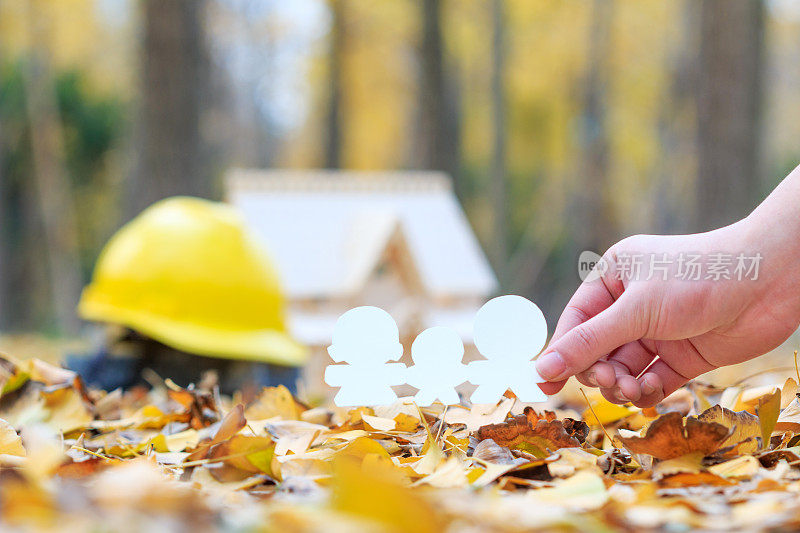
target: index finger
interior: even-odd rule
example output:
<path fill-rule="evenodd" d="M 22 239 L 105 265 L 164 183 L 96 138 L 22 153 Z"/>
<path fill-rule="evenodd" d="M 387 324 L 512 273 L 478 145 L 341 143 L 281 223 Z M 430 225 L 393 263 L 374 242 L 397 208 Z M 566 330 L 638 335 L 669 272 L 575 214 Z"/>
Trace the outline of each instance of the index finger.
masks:
<path fill-rule="evenodd" d="M 583 281 L 569 301 L 560 317 L 548 346 L 541 355 L 548 353 L 549 349 L 553 344 L 569 331 L 593 317 L 612 305 L 616 298 L 609 286 L 614 281 L 606 277 L 608 270 L 605 275 L 589 281 Z M 540 388 L 547 394 L 551 395 L 560 392 L 567 380 L 539 383 Z"/>

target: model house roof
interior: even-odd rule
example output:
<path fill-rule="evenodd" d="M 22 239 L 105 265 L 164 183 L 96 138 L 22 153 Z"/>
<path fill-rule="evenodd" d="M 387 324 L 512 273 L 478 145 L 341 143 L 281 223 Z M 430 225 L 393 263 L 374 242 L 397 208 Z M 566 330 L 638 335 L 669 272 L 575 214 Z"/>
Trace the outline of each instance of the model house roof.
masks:
<path fill-rule="evenodd" d="M 242 211 L 247 223 L 263 240 L 277 266 L 288 295 L 293 298 L 327 298 L 356 294 L 374 270 L 392 236 L 400 232 L 426 292 L 434 297 L 489 296 L 497 288 L 497 281 L 453 192 L 450 181 L 444 174 L 433 172 L 390 172 L 278 171 L 236 169 L 228 175 L 226 182 L 228 200 Z"/>

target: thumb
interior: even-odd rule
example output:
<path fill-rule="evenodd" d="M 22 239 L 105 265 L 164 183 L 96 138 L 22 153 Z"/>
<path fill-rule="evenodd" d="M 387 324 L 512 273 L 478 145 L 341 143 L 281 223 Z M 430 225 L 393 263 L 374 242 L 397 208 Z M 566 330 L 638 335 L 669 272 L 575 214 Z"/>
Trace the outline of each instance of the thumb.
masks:
<path fill-rule="evenodd" d="M 541 377 L 549 381 L 560 381 L 585 370 L 598 360 L 620 346 L 639 339 L 644 335 L 645 329 L 637 317 L 642 311 L 637 312 L 630 297 L 623 296 L 601 312 L 584 322 L 567 331 L 536 360 L 536 368 Z"/>

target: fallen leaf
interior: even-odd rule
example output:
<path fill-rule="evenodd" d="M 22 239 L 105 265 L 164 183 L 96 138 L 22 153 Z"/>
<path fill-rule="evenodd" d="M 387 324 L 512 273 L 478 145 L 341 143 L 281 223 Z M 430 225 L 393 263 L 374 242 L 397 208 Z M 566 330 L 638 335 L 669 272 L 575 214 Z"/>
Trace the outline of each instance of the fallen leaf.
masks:
<path fill-rule="evenodd" d="M 150 439 L 147 444 L 151 444 L 156 452 L 164 453 L 171 452 L 181 452 L 187 449 L 196 447 L 199 441 L 199 436 L 197 430 L 193 429 L 189 429 L 184 431 L 168 435 L 159 434 Z"/>
<path fill-rule="evenodd" d="M 706 471 L 695 473 L 681 473 L 665 477 L 659 481 L 659 485 L 663 487 L 674 488 L 680 488 L 697 486 L 701 485 L 718 486 L 727 486 L 734 485 L 735 483 L 722 477 Z"/>
<path fill-rule="evenodd" d="M 484 426 L 479 429 L 477 433 L 478 440 L 491 439 L 501 446 L 524 451 L 538 457 L 543 457 L 549 454 L 548 450 L 556 450 L 567 447 L 577 447 L 581 445 L 578 439 L 568 434 L 560 420 L 551 420 L 539 419 L 533 427 L 530 422 L 529 417 L 525 415 L 518 415 L 503 423 Z"/>
<path fill-rule="evenodd" d="M 591 408 L 587 408 L 582 415 L 586 423 L 592 426 L 605 425 L 611 424 L 641 411 L 640 409 L 627 404 L 621 405 L 610 402 L 603 397 L 597 390 L 594 389 L 587 393 L 587 398 L 591 405 Z"/>
<path fill-rule="evenodd" d="M 386 418 L 362 414 L 362 420 L 368 427 L 368 429 L 379 431 L 391 431 L 396 429 L 396 421 L 392 418 Z"/>
<path fill-rule="evenodd" d="M 506 418 L 516 400 L 508 398 L 504 398 L 496 405 L 478 405 L 468 408 L 457 406 L 450 407 L 445 414 L 444 419 L 448 424 L 465 424 L 469 431 L 474 431 L 483 426 L 502 423 Z"/>
<path fill-rule="evenodd" d="M 0 357 L 0 383 L 2 386 L 0 389 L 0 396 L 8 394 L 17 390 L 25 384 L 30 379 L 30 373 L 22 369 L 20 365 L 4 357 Z"/>
<path fill-rule="evenodd" d="M 776 422 L 774 429 L 776 431 L 791 431 L 796 433 L 800 433 L 800 398 L 795 398 L 780 414 Z"/>
<path fill-rule="evenodd" d="M 729 428 L 714 422 L 706 422 L 690 417 L 684 420 L 679 412 L 671 412 L 660 417 L 652 422 L 648 427 L 644 436 L 620 437 L 625 446 L 633 453 L 643 453 L 659 459 L 669 459 L 696 452 L 701 452 L 707 455 L 717 450 L 728 439 L 730 432 Z"/>
<path fill-rule="evenodd" d="M 291 420 L 285 421 L 274 421 L 265 423 L 264 428 L 276 440 L 276 448 L 275 453 L 278 455 L 285 455 L 289 452 L 296 454 L 300 454 L 306 452 L 316 438 L 323 433 L 328 431 L 328 427 L 301 421 L 297 421 Z"/>
<path fill-rule="evenodd" d="M 375 454 L 388 458 L 389 455 L 385 448 L 376 441 L 370 438 L 364 437 L 359 437 L 348 444 L 338 452 L 337 456 L 342 457 L 348 457 L 361 460 L 368 455 Z"/>
<path fill-rule="evenodd" d="M 580 448 L 563 448 L 558 451 L 558 459 L 547 463 L 548 470 L 553 477 L 562 478 L 569 477 L 580 471 L 588 471 L 599 475 L 603 473 L 597 464 L 598 457 Z"/>
<path fill-rule="evenodd" d="M 766 468 L 772 468 L 782 460 L 791 463 L 796 461 L 800 461 L 800 446 L 796 446 L 796 447 L 772 450 L 761 454 L 758 458 L 762 465 Z"/>
<path fill-rule="evenodd" d="M 601 508 L 608 500 L 609 496 L 603 478 L 594 473 L 583 471 L 565 480 L 561 480 L 555 487 L 537 490 L 532 495 L 531 499 L 562 506 L 574 511 L 583 511 Z"/>
<path fill-rule="evenodd" d="M 705 470 L 702 464 L 704 456 L 704 452 L 694 452 L 670 459 L 660 461 L 653 466 L 653 479 L 658 480 L 678 474 L 696 474 Z"/>
<path fill-rule="evenodd" d="M 798 391 L 798 385 L 794 378 L 790 377 L 785 381 L 783 388 L 782 386 L 781 391 L 781 408 L 784 408 L 795 399 Z"/>
<path fill-rule="evenodd" d="M 55 366 L 39 359 L 28 359 L 28 372 L 30 379 L 44 383 L 49 386 L 65 384 L 70 384 L 78 377 L 76 373 L 70 370 L 60 367 Z"/>
<path fill-rule="evenodd" d="M 199 443 L 196 450 L 187 458 L 188 462 L 199 460 L 205 458 L 212 447 L 231 438 L 246 426 L 246 420 L 244 416 L 244 410 L 242 404 L 237 404 L 228 413 L 219 424 L 218 428 L 211 438 Z"/>
<path fill-rule="evenodd" d="M 271 464 L 274 456 L 275 445 L 270 437 L 238 434 L 214 446 L 208 455 L 208 459 L 212 462 L 217 461 L 223 465 L 227 465 L 238 472 L 234 474 L 230 470 L 219 467 L 210 469 L 213 476 L 220 481 L 240 480 L 249 477 L 254 473 L 264 473 L 275 478 Z"/>
<path fill-rule="evenodd" d="M 762 397 L 773 394 L 777 390 L 780 388 L 778 384 L 773 383 L 766 385 L 762 385 L 748 388 L 743 391 L 740 400 L 742 403 L 754 406 L 758 404 Z"/>
<path fill-rule="evenodd" d="M 770 395 L 762 397 L 758 404 L 756 411 L 759 419 L 761 429 L 762 445 L 763 448 L 769 448 L 771 435 L 774 429 L 780 413 L 781 397 L 780 391 L 776 390 Z"/>
<path fill-rule="evenodd" d="M 756 475 L 761 468 L 761 464 L 758 459 L 750 455 L 745 455 L 725 462 L 714 465 L 708 468 L 708 471 L 716 475 L 726 478 L 750 478 Z"/>
<path fill-rule="evenodd" d="M 589 433 L 589 427 L 586 422 L 577 420 L 568 417 L 564 417 L 561 421 L 567 434 L 577 439 L 579 443 L 583 443 L 586 439 Z M 531 407 L 527 405 L 524 409 L 523 413 L 527 419 L 530 426 L 534 428 L 540 420 L 544 420 L 548 422 L 552 422 L 558 420 L 554 411 L 545 411 L 541 415 Z"/>
<path fill-rule="evenodd" d="M 93 415 L 87 407 L 80 393 L 72 387 L 67 387 L 48 392 L 42 392 L 45 407 L 48 413 L 45 422 L 56 431 L 66 434 L 86 427 L 93 421 Z"/>
<path fill-rule="evenodd" d="M 468 470 L 466 464 L 455 457 L 451 456 L 442 463 L 436 467 L 432 473 L 415 482 L 415 485 L 428 485 L 433 487 L 446 488 L 453 488 L 466 486 L 469 482 L 467 474 Z"/>
<path fill-rule="evenodd" d="M 471 485 L 477 487 L 485 486 L 504 474 L 530 462 L 526 459 L 514 457 L 508 448 L 499 445 L 489 438 L 479 442 L 472 453 L 471 458 L 478 461 L 480 467 L 474 468 L 469 474 Z"/>
<path fill-rule="evenodd" d="M 435 533 L 446 530 L 445 523 L 435 507 L 424 498 L 423 494 L 394 481 L 391 477 L 374 470 L 364 471 L 358 463 L 346 458 L 334 463 L 332 507 L 336 510 L 370 520 L 379 524 L 386 530 L 399 533 L 406 533 L 410 531 L 422 533 Z"/>
<path fill-rule="evenodd" d="M 25 449 L 22 444 L 22 440 L 13 427 L 9 423 L 2 419 L 0 419 L 0 454 L 24 457 L 26 453 Z"/>
<path fill-rule="evenodd" d="M 755 452 L 758 448 L 758 444 L 753 437 L 762 437 L 761 426 L 758 417 L 746 411 L 741 411 L 735 412 L 725 408 L 716 405 L 698 415 L 696 419 L 706 422 L 714 422 L 722 425 L 730 429 L 730 436 L 724 441 L 720 447 L 733 446 L 749 439 L 751 440 L 738 449 L 739 453 L 750 453 Z"/>
<path fill-rule="evenodd" d="M 284 420 L 299 420 L 301 412 L 305 410 L 302 405 L 296 402 L 290 391 L 283 384 L 275 387 L 265 387 L 255 402 L 248 406 L 245 412 L 245 417 L 253 420 L 267 419 L 278 417 Z"/>

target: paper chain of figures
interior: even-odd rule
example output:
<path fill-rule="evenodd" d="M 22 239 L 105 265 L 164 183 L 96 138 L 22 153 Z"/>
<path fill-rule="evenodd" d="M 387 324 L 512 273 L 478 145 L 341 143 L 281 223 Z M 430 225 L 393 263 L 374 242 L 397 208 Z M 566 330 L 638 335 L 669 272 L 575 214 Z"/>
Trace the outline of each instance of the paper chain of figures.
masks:
<path fill-rule="evenodd" d="M 411 355 L 414 365 L 409 367 L 402 363 L 389 363 L 401 359 L 403 351 L 396 322 L 387 312 L 379 308 L 366 306 L 352 309 L 341 315 L 336 324 L 329 353 L 335 363 L 326 368 L 324 380 L 329 385 L 341 388 L 333 400 L 337 406 L 387 405 L 396 401 L 398 397 L 390 387 L 406 383 L 420 389 L 415 398 L 417 405 L 429 405 L 438 400 L 447 405 L 460 402 L 455 387 L 468 381 L 478 386 L 469 399 L 476 404 L 496 403 L 509 388 L 520 401 L 529 403 L 546 401 L 546 397 L 536 384 L 543 382 L 537 373 L 532 360 L 544 347 L 547 336 L 547 325 L 541 310 L 532 302 L 520 296 L 508 295 L 491 299 L 476 314 L 473 329 L 474 345 L 486 359 L 463 364 L 464 347 L 461 338 L 453 329 L 439 326 L 429 328 L 419 334 L 412 344 Z"/>

